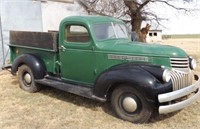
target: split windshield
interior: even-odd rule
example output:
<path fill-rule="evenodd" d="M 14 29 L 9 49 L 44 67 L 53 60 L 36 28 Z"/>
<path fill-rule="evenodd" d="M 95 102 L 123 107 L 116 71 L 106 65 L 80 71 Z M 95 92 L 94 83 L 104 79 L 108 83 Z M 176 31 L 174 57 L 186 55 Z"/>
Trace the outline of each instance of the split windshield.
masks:
<path fill-rule="evenodd" d="M 93 30 L 95 34 L 96 38 L 98 41 L 102 40 L 113 39 L 124 38 L 128 38 L 128 34 L 126 26 L 124 24 L 112 23 L 103 23 L 101 24 L 94 24 L 93 26 Z"/>

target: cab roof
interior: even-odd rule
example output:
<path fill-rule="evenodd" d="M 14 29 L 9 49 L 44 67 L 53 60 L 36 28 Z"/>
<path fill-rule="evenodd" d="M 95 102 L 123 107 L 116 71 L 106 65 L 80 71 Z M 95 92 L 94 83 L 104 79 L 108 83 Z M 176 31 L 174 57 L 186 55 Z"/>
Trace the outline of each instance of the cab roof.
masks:
<path fill-rule="evenodd" d="M 124 22 L 120 20 L 112 17 L 104 16 L 71 16 L 64 18 L 61 23 L 68 21 L 73 22 L 79 22 L 81 21 L 87 24 L 101 23 L 110 22 L 118 22 L 122 23 Z"/>

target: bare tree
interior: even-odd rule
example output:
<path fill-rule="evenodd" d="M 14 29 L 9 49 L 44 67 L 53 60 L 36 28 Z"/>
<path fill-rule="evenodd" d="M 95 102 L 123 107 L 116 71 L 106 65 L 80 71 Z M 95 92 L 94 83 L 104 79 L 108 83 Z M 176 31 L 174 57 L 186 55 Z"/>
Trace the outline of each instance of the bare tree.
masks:
<path fill-rule="evenodd" d="M 162 18 L 158 16 L 156 12 L 154 12 L 151 10 L 151 6 L 157 4 L 162 4 L 162 5 L 170 7 L 170 8 L 180 12 L 188 12 L 192 10 L 188 8 L 175 6 L 174 2 L 179 2 L 186 5 L 187 4 L 191 2 L 194 2 L 194 0 L 180 0 L 176 1 L 172 0 L 78 0 L 80 4 L 84 7 L 89 14 L 95 14 L 99 15 L 110 16 L 118 18 L 132 25 L 132 31 L 137 31 L 135 32 L 139 33 L 141 26 L 142 21 L 147 20 L 152 20 L 156 22 L 160 25 L 160 21 L 167 18 Z"/>

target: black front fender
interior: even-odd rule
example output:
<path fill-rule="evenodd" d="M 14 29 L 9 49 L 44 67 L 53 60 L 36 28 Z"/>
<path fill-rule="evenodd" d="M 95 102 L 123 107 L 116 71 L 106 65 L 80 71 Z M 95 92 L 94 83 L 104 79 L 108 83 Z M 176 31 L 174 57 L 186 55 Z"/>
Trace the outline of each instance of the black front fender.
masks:
<path fill-rule="evenodd" d="M 24 64 L 31 68 L 32 71 L 35 79 L 42 79 L 46 74 L 46 68 L 43 62 L 40 58 L 35 55 L 29 54 L 24 54 L 22 55 L 21 55 L 15 59 L 12 65 L 11 73 L 14 75 L 16 75 L 16 71 L 17 72 L 19 67 Z"/>
<path fill-rule="evenodd" d="M 112 68 L 106 71 L 102 74 L 100 76 L 97 80 L 94 89 L 94 94 L 99 97 L 102 98 L 107 99 L 108 94 L 110 89 L 114 89 L 117 86 L 122 83 L 128 83 L 142 93 L 149 101 L 153 102 L 157 101 L 157 95 L 161 93 L 164 93 L 172 91 L 172 85 L 171 81 L 167 83 L 164 83 L 162 82 L 150 72 L 146 70 L 140 66 L 134 65 L 132 65 L 127 66 L 118 66 L 114 68 Z M 159 67 L 154 67 L 152 66 L 153 69 L 161 70 L 161 68 Z"/>

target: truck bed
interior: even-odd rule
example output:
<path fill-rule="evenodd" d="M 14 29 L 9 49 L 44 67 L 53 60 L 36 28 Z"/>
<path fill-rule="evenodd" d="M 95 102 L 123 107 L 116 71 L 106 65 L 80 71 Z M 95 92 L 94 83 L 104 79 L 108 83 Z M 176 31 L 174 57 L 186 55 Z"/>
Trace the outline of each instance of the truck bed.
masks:
<path fill-rule="evenodd" d="M 49 49 L 54 51 L 58 51 L 58 32 L 37 32 L 21 31 L 10 31 L 10 46 L 14 46 L 18 45 L 23 46 L 32 47 L 45 49 Z"/>
<path fill-rule="evenodd" d="M 10 59 L 11 63 L 13 63 L 15 59 L 21 55 L 26 54 L 32 54 L 37 56 L 45 62 L 46 68 L 48 72 L 56 74 L 58 72 L 57 67 L 56 61 L 58 60 L 58 33 L 56 32 L 36 32 L 18 31 L 10 31 L 10 42 L 9 46 L 10 46 L 11 57 Z"/>

